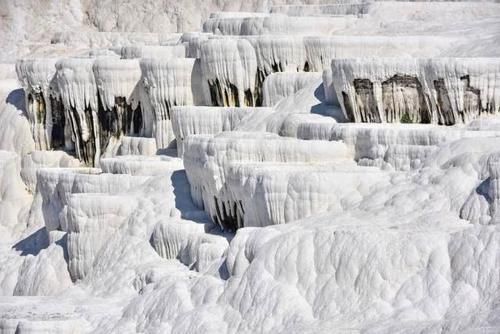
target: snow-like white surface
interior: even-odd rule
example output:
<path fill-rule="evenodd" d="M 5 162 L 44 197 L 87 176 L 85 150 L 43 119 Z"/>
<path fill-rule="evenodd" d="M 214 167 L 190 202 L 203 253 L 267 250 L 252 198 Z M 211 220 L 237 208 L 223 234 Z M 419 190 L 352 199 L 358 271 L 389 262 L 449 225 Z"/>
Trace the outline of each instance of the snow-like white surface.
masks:
<path fill-rule="evenodd" d="M 321 77 L 321 73 L 311 72 L 305 72 L 301 73 L 274 73 L 268 76 L 264 82 L 262 90 L 263 92 L 263 106 L 274 106 L 283 99 L 289 96 L 292 96 L 299 91 L 306 87 L 319 81 Z"/>
<path fill-rule="evenodd" d="M 153 124 L 153 133 L 157 143 L 158 148 L 167 148 L 174 138 L 171 121 L 171 111 L 172 107 L 185 105 L 203 104 L 206 98 L 206 86 L 202 83 L 200 66 L 198 61 L 192 58 L 176 58 L 172 59 L 164 58 L 147 58 L 140 61 L 146 93 L 149 98 L 151 109 L 151 121 Z"/>
<path fill-rule="evenodd" d="M 53 120 L 58 112 L 62 114 L 63 110 L 53 110 L 50 98 L 58 98 L 57 80 L 55 79 L 57 58 L 41 58 L 39 59 L 22 59 L 16 65 L 17 72 L 25 92 L 26 102 L 25 100 L 26 110 L 31 125 L 34 140 L 37 148 L 45 150 L 52 148 L 52 134 Z"/>
<path fill-rule="evenodd" d="M 186 53 L 184 45 L 160 46 L 152 45 L 147 45 L 143 46 L 128 46 L 122 47 L 120 52 L 122 58 L 128 59 L 133 58 L 172 58 L 179 57 L 183 58 Z"/>
<path fill-rule="evenodd" d="M 500 331 L 500 215 L 500 95 L 500 6 L 499 2 L 443 2 L 288 0 L 133 1 L 129 0 L 0 1 L 0 228 L 0 333 L 496 333 Z"/>
<path fill-rule="evenodd" d="M 256 115 L 269 115 L 273 113 L 273 108 L 237 107 L 204 107 L 193 106 L 189 107 L 176 107 L 172 108 L 172 127 L 175 134 L 177 145 L 178 155 L 182 156 L 184 149 L 184 139 L 192 135 L 216 135 L 222 132 L 235 130 L 241 123 L 245 122 L 246 119 L 254 117 Z"/>

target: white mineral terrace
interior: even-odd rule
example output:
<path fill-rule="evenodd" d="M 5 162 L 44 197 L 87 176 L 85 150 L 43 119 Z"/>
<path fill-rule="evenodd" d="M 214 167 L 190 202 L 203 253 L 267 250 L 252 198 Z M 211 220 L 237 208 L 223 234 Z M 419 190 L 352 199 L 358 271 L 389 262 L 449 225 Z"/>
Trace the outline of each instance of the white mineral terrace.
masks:
<path fill-rule="evenodd" d="M 65 333 L 228 333 L 500 333 L 500 27 L 499 1 L 457 1 L 273 0 L 141 1 L 23 0 L 0 4 L 0 291 L 0 334 Z"/>

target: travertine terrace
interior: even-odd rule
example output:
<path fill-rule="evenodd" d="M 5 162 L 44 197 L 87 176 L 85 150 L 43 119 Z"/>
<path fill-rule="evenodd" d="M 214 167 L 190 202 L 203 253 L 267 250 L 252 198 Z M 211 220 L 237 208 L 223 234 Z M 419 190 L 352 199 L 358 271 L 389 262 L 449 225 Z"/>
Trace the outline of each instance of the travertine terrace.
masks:
<path fill-rule="evenodd" d="M 500 3 L 496 1 L 436 1 L 304 0 L 110 1 L 0 1 L 0 273 L 0 334 L 40 333 L 500 333 Z"/>

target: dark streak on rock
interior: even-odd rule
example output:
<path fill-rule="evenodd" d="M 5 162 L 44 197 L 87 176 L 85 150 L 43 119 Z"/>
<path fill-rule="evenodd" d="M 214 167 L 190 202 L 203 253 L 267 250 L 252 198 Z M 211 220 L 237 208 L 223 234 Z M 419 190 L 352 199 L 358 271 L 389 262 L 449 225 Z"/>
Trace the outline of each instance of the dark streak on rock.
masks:
<path fill-rule="evenodd" d="M 356 95 L 356 103 L 358 107 L 361 120 L 361 122 L 380 123 L 381 121 L 377 105 L 375 100 L 373 88 L 373 83 L 368 79 L 355 79 L 353 83 L 355 89 Z"/>
<path fill-rule="evenodd" d="M 437 93 L 438 125 L 454 125 L 456 122 L 448 92 L 448 91 L 445 85 L 444 79 L 440 78 L 434 81 L 434 87 Z M 464 121 L 463 112 L 461 116 L 462 118 L 462 122 Z"/>
<path fill-rule="evenodd" d="M 432 118 L 431 115 L 422 86 L 418 78 L 409 75 L 401 74 L 397 74 L 382 83 L 382 90 L 383 102 L 386 119 L 386 121 L 392 123 L 400 121 L 403 115 L 407 114 L 413 123 L 431 123 Z"/>
<path fill-rule="evenodd" d="M 49 98 L 50 103 L 52 112 L 52 121 L 51 146 L 52 149 L 64 149 L 65 145 L 65 134 L 64 134 L 66 122 L 64 108 L 61 100 L 51 95 Z"/>

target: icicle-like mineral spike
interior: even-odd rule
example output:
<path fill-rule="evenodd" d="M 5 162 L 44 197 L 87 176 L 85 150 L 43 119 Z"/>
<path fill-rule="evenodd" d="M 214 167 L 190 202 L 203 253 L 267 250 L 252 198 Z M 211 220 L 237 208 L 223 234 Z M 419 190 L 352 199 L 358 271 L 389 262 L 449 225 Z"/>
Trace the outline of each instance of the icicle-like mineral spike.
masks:
<path fill-rule="evenodd" d="M 203 100 L 206 95 L 206 88 L 200 85 L 201 80 L 200 75 L 199 62 L 191 58 L 175 58 L 171 59 L 142 59 L 140 63 L 143 79 L 144 87 L 151 104 L 152 112 L 153 132 L 159 149 L 168 147 L 175 137 L 171 127 L 171 109 L 173 106 L 192 105 L 200 99 Z"/>
<path fill-rule="evenodd" d="M 246 37 L 251 43 L 255 50 L 257 60 L 257 64 L 256 101 L 256 105 L 262 105 L 262 85 L 268 75 L 277 72 L 288 72 L 309 71 L 309 66 L 306 60 L 304 44 L 302 37 L 278 35 L 266 35 L 257 37 L 251 36 Z"/>
<path fill-rule="evenodd" d="M 280 137 L 274 134 L 263 133 L 226 132 L 214 137 L 203 135 L 193 135 L 186 138 L 184 146 L 184 163 L 191 188 L 191 194 L 195 203 L 201 207 L 224 229 L 234 229 L 244 226 L 237 213 L 238 211 L 239 199 L 232 196 L 231 191 L 226 184 L 226 175 L 228 166 L 235 162 L 258 162 L 262 161 L 277 162 L 329 162 L 347 159 L 352 156 L 352 152 L 341 142 L 312 141 L 306 141 Z"/>
<path fill-rule="evenodd" d="M 307 70 L 305 53 L 305 49 L 302 37 L 275 35 L 263 35 L 265 36 L 251 37 L 247 38 L 251 42 L 255 49 L 259 71 L 263 71 L 264 76 L 274 72 L 280 72 L 291 71 L 293 72 Z"/>
<path fill-rule="evenodd" d="M 65 116 L 63 107 L 58 92 L 57 82 L 55 78 L 57 58 L 39 58 L 35 59 L 24 59 L 17 62 L 16 67 L 17 75 L 25 90 L 26 105 L 26 109 L 36 147 L 38 150 L 45 150 L 63 148 L 65 144 L 65 137 L 64 133 L 65 125 Z"/>
<path fill-rule="evenodd" d="M 328 17 L 308 16 L 291 17 L 280 14 L 274 14 L 272 15 L 262 15 L 251 17 L 217 17 L 208 19 L 203 25 L 203 31 L 221 35 L 235 35 L 239 36 L 252 35 L 278 34 L 299 35 L 330 35 L 335 32 L 344 29 L 357 20 L 356 15 Z"/>
<path fill-rule="evenodd" d="M 195 32 L 190 33 L 184 33 L 181 38 L 181 42 L 186 45 L 186 56 L 190 58 L 200 58 L 200 48 L 202 43 L 210 38 L 214 34 L 209 33 Z"/>
<path fill-rule="evenodd" d="M 237 200 L 237 213 L 245 227 L 256 226 L 260 227 L 287 223 L 293 221 L 324 212 L 339 214 L 351 205 L 355 205 L 362 197 L 364 190 L 375 184 L 388 184 L 389 177 L 378 169 L 357 166 L 353 163 L 339 164 L 322 164 L 259 162 L 238 162 L 231 163 L 226 173 L 227 179 L 227 185 L 233 198 Z"/>
<path fill-rule="evenodd" d="M 356 59 L 336 59 L 332 61 L 333 82 L 338 99 L 347 118 L 355 122 L 430 123 L 449 125 L 466 122 L 475 118 L 482 113 L 495 113 L 500 111 L 500 58 L 358 58 Z"/>
<path fill-rule="evenodd" d="M 212 104 L 215 106 L 254 106 L 256 98 L 254 91 L 255 87 L 255 81 L 257 70 L 257 61 L 255 51 L 249 41 L 238 39 L 213 39 L 203 43 L 200 50 L 201 58 L 201 67 L 204 79 L 208 82 Z"/>
<path fill-rule="evenodd" d="M 143 118 L 143 113 L 141 109 L 140 100 L 143 95 L 140 91 L 144 89 L 142 85 L 140 68 L 138 59 L 116 59 L 107 57 L 97 58 L 93 66 L 99 97 L 99 108 L 98 113 L 100 129 L 100 133 L 101 151 L 105 153 L 108 146 L 112 151 L 115 145 L 111 144 L 118 143 L 123 135 L 140 135 L 144 133 Z"/>
<path fill-rule="evenodd" d="M 139 101 L 137 91 L 140 84 L 141 72 L 138 59 L 117 59 L 105 57 L 101 57 L 96 59 L 93 65 L 93 69 L 100 99 L 104 109 L 110 110 L 115 106 L 116 98 L 120 97 L 125 98 L 127 103 L 131 105 L 133 109 L 137 108 Z"/>
<path fill-rule="evenodd" d="M 100 156 L 100 134 L 98 115 L 97 87 L 94 76 L 93 69 L 94 59 L 86 58 L 70 58 L 58 61 L 56 65 L 57 71 L 57 81 L 63 104 L 70 121 L 72 132 L 72 136 L 74 140 L 77 156 L 88 165 L 94 165 L 98 160 Z"/>
<path fill-rule="evenodd" d="M 442 55 L 445 50 L 456 44 L 459 38 L 455 37 L 435 36 L 386 36 L 382 35 L 368 36 L 307 36 L 303 38 L 307 62 L 311 71 L 322 71 L 331 67 L 331 59 L 340 58 L 377 57 L 436 57 Z"/>

